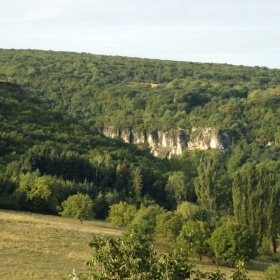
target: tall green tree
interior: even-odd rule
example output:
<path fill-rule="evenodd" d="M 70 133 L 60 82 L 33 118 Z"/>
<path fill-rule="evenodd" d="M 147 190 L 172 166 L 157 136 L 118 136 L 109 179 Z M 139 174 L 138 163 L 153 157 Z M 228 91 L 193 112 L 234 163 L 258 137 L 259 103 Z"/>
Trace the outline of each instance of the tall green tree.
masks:
<path fill-rule="evenodd" d="M 173 208 L 175 208 L 176 210 L 177 205 L 181 204 L 182 202 L 187 200 L 187 198 L 192 196 L 192 190 L 190 182 L 189 182 L 187 177 L 184 172 L 180 171 L 176 171 L 169 175 L 167 184 L 166 185 L 165 189 L 167 196 L 168 200 L 171 202 L 171 206 L 173 203 Z"/>
<path fill-rule="evenodd" d="M 131 188 L 132 194 L 134 197 L 135 201 L 136 201 L 140 202 L 141 198 L 142 190 L 143 189 L 142 176 L 141 171 L 139 167 L 135 167 L 137 168 L 133 169 L 130 175 L 131 179 Z"/>
<path fill-rule="evenodd" d="M 117 191 L 122 192 L 120 191 L 124 192 L 125 188 L 127 187 L 128 181 L 128 172 L 127 165 L 124 163 L 119 163 L 116 168 L 115 174 L 116 172 L 116 177 L 115 181 L 114 186 L 115 187 Z"/>
<path fill-rule="evenodd" d="M 274 254 L 277 246 L 276 241 L 277 235 L 280 229 L 280 223 L 279 219 L 280 211 L 280 190 L 276 182 L 276 176 L 275 172 L 272 172 L 267 169 L 266 165 L 253 162 L 245 165 L 235 174 L 232 191 L 233 195 L 234 215 L 237 221 L 248 226 L 258 237 L 258 244 L 261 248 L 263 236 L 267 236 L 271 241 Z"/>
<path fill-rule="evenodd" d="M 216 186 L 217 172 L 217 164 L 211 160 L 210 159 L 206 161 L 208 162 L 201 162 L 198 168 L 198 177 L 196 177 L 194 181 L 196 196 L 197 194 L 197 200 L 199 205 L 204 208 L 212 210 L 216 210 L 217 208 L 217 190 Z"/>
<path fill-rule="evenodd" d="M 226 210 L 231 209 L 231 193 L 230 182 L 225 165 L 225 155 L 224 155 L 218 151 L 207 151 L 204 157 L 201 158 L 200 163 L 198 167 L 198 176 L 194 179 L 195 192 L 197 197 L 197 201 L 199 205 L 203 208 L 211 210 Z"/>

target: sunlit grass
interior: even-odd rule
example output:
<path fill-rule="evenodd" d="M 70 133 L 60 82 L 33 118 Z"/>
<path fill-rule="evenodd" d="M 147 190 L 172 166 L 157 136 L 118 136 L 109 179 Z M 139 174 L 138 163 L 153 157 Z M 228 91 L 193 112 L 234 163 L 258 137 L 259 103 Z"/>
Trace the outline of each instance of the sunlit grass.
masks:
<path fill-rule="evenodd" d="M 0 210 L 0 270 L 1 280 L 23 280 L 27 279 L 50 280 L 60 279 L 60 277 L 67 277 L 74 267 L 78 273 L 84 272 L 86 268 L 82 262 L 91 258 L 92 250 L 88 245 L 91 240 L 93 235 L 108 235 L 121 236 L 122 230 L 102 221 L 84 221 L 82 225 L 79 220 L 54 216 Z M 255 279 L 261 279 L 262 272 L 272 263 L 264 259 L 258 259 L 247 266 L 249 275 Z M 196 260 L 196 268 L 202 271 L 216 271 L 217 265 L 211 263 L 210 259 L 204 258 L 202 262 Z M 156 248 L 159 253 L 167 252 L 171 247 L 161 240 L 157 240 L 156 244 Z M 220 271 L 224 272 L 229 279 L 234 269 L 226 267 L 219 266 Z M 190 259 L 197 259 L 195 255 L 190 255 Z"/>
<path fill-rule="evenodd" d="M 80 272 L 84 271 L 85 267 L 82 262 L 90 258 L 92 250 L 88 245 L 93 235 L 121 235 L 121 230 L 112 226 L 105 222 L 101 221 L 84 221 L 82 225 L 79 220 L 74 219 L 51 216 L 0 210 L 0 230 L 1 234 L 0 245 L 0 263 L 1 279 L 8 280 L 38 279 L 42 280 L 47 279 L 57 279 L 62 276 L 67 276 L 71 272 L 73 268 Z"/>

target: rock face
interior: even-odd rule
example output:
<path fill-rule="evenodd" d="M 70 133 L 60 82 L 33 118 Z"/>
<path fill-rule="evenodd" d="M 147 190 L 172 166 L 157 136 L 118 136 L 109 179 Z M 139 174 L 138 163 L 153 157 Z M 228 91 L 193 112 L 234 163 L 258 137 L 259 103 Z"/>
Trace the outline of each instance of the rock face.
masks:
<path fill-rule="evenodd" d="M 220 130 L 219 130 L 215 128 L 206 127 L 204 128 L 192 128 L 191 140 L 189 141 L 188 146 L 189 150 L 196 149 L 205 150 L 210 148 L 214 149 L 223 150 L 225 149 L 233 146 L 233 141 L 231 136 L 230 136 L 228 131 Z"/>
<path fill-rule="evenodd" d="M 232 139 L 227 131 L 220 130 L 208 127 L 202 128 L 193 128 L 190 132 L 186 130 L 178 128 L 165 132 L 155 130 L 150 133 L 143 132 L 136 132 L 130 129 L 121 130 L 112 126 L 108 126 L 102 131 L 105 136 L 113 138 L 116 137 L 120 137 L 124 142 L 138 145 L 145 144 L 149 146 L 151 153 L 156 156 L 162 158 L 170 158 L 174 155 L 181 155 L 183 150 L 188 149 L 192 150 L 197 149 L 205 150 L 210 148 L 215 149 L 223 150 L 234 145 Z"/>

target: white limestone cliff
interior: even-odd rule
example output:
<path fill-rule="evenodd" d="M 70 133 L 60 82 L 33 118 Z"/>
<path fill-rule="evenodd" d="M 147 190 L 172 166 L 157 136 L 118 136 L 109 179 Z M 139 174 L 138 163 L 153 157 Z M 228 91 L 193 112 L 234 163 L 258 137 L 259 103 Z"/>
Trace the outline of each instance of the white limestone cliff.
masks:
<path fill-rule="evenodd" d="M 205 150 L 208 149 L 214 149 L 223 150 L 232 146 L 233 144 L 232 139 L 227 131 L 209 127 L 197 128 L 193 128 L 190 132 L 181 128 L 177 128 L 166 132 L 155 130 L 149 133 L 142 131 L 133 131 L 133 129 L 125 129 L 121 130 L 112 126 L 108 126 L 102 131 L 105 136 L 113 138 L 116 137 L 120 137 L 124 142 L 138 145 L 145 144 L 149 146 L 151 153 L 158 157 L 165 158 L 170 158 L 174 155 L 181 155 L 183 150 L 188 149 L 192 150 L 197 149 Z"/>

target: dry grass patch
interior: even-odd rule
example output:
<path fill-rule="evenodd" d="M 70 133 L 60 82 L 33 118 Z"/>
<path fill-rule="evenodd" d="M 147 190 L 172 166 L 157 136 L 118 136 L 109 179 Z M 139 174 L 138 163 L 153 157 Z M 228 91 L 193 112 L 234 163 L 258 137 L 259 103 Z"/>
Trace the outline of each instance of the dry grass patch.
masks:
<path fill-rule="evenodd" d="M 81 273 L 85 268 L 83 261 L 91 258 L 92 249 L 87 245 L 91 240 L 93 235 L 110 235 L 121 236 L 122 230 L 112 226 L 107 223 L 102 221 L 84 221 L 82 226 L 78 220 L 53 216 L 26 213 L 22 212 L 5 211 L 0 210 L 0 230 L 1 234 L 0 245 L 0 263 L 1 279 L 6 280 L 41 279 L 57 279 L 61 276 L 67 276 L 74 268 Z"/>

